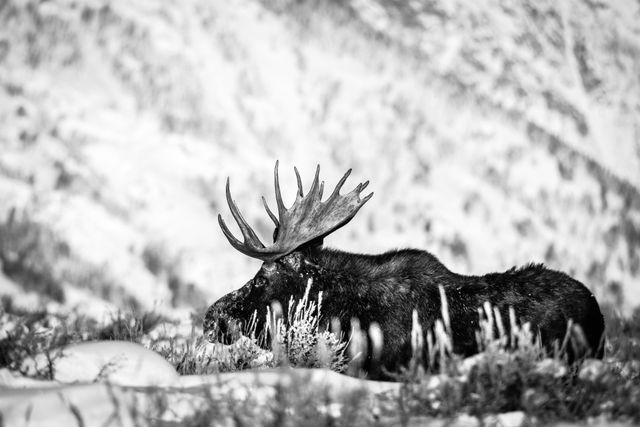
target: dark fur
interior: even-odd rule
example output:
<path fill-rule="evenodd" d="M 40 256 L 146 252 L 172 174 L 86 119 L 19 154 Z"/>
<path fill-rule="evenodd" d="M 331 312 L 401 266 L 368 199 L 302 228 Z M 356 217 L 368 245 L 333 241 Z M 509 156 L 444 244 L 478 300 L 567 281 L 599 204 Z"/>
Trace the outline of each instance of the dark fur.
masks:
<path fill-rule="evenodd" d="M 233 325 L 247 320 L 255 310 L 259 321 L 265 321 L 266 307 L 274 300 L 280 301 L 286 314 L 289 297 L 302 298 L 308 278 L 314 278 L 310 294 L 315 299 L 319 291 L 323 291 L 322 317 L 325 324 L 333 317 L 338 317 L 347 333 L 351 318 L 357 317 L 365 331 L 371 322 L 377 322 L 383 331 L 384 343 L 380 362 L 384 369 L 392 372 L 407 364 L 411 356 L 410 336 L 413 308 L 417 309 L 420 321 L 425 331 L 432 327 L 436 319 L 441 317 L 438 284 L 444 287 L 448 302 L 455 352 L 466 356 L 478 352 L 475 335 L 479 322 L 478 309 L 486 300 L 499 309 L 504 320 L 508 324 L 508 309 L 512 306 L 519 322 L 530 322 L 540 333 L 543 345 L 552 350 L 554 341 L 563 342 L 569 318 L 582 327 L 588 343 L 587 354 L 602 358 L 602 340 L 604 321 L 595 297 L 584 285 L 563 273 L 551 270 L 537 264 L 482 276 L 465 276 L 451 272 L 430 253 L 417 250 L 397 250 L 378 255 L 358 255 L 327 249 L 314 251 L 297 251 L 272 263 L 265 263 L 257 275 L 242 288 L 223 297 L 210 307 L 205 317 L 204 330 L 213 339 L 221 336 L 229 341 Z"/>

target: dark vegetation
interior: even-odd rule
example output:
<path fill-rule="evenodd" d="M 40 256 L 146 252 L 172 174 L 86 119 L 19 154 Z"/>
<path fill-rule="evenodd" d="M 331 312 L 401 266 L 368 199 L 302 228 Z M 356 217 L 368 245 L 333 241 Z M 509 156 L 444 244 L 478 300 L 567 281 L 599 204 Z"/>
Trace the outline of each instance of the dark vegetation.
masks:
<path fill-rule="evenodd" d="M 171 293 L 171 303 L 172 307 L 186 306 L 200 308 L 204 305 L 205 295 L 192 283 L 186 282 L 181 276 L 179 272 L 179 258 L 169 255 L 166 249 L 160 244 L 148 244 L 143 250 L 141 256 L 144 264 L 148 271 L 161 281 L 165 282 Z"/>
<path fill-rule="evenodd" d="M 118 305 L 135 311 L 140 308 L 138 301 L 123 288 L 117 281 L 101 268 L 81 262 L 71 250 L 68 244 L 49 228 L 36 220 L 26 211 L 19 212 L 12 207 L 4 220 L 0 221 L 0 267 L 3 274 L 26 291 L 30 291 L 47 301 L 65 302 L 64 287 L 70 284 L 80 289 L 87 289 L 93 294 Z"/>
<path fill-rule="evenodd" d="M 6 219 L 0 223 L 0 266 L 4 275 L 23 286 L 25 290 L 33 291 L 59 302 L 64 302 L 64 291 L 60 281 L 55 279 L 56 273 L 52 267 L 57 257 L 68 256 L 69 248 L 63 243 L 56 241 L 54 235 L 44 227 L 30 219 L 26 214 L 19 215 L 15 209 L 11 209 Z"/>

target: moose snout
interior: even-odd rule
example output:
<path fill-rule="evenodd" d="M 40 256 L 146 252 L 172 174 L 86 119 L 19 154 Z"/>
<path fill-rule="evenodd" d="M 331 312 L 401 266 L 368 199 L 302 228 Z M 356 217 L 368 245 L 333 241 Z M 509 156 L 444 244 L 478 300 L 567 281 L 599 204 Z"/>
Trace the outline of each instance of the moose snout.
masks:
<path fill-rule="evenodd" d="M 233 318 L 227 315 L 222 311 L 213 307 L 211 307 L 206 314 L 203 326 L 204 337 L 210 342 L 214 343 L 218 342 L 227 345 L 232 344 L 240 338 L 241 333 L 240 322 Z"/>

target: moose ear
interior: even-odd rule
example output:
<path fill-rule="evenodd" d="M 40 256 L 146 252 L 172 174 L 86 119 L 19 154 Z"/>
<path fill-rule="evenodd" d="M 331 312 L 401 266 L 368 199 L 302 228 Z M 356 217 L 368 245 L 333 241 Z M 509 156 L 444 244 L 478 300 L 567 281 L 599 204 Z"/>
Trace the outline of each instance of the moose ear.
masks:
<path fill-rule="evenodd" d="M 315 260 L 322 249 L 323 243 L 323 238 L 317 238 L 304 245 L 297 250 L 287 255 L 281 259 L 283 263 L 287 265 L 291 269 L 299 273 L 303 263 L 307 259 Z"/>
<path fill-rule="evenodd" d="M 304 253 L 314 259 L 318 257 L 317 256 L 322 249 L 323 247 L 323 237 L 319 237 L 311 241 L 303 247 Z"/>

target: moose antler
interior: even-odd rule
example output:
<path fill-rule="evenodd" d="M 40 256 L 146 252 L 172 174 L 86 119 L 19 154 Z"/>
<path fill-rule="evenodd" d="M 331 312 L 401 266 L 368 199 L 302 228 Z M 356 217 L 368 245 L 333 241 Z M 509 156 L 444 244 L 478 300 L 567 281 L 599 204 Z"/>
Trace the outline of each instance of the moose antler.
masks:
<path fill-rule="evenodd" d="M 363 205 L 372 197 L 373 192 L 360 200 L 360 194 L 367 186 L 369 181 L 358 184 L 354 190 L 344 195 L 338 193 L 352 170 L 348 170 L 338 183 L 332 193 L 326 201 L 321 201 L 324 186 L 324 182 L 319 184 L 319 177 L 320 165 L 317 166 L 314 179 L 306 197 L 303 193 L 302 183 L 298 170 L 294 167 L 298 189 L 295 202 L 289 209 L 285 208 L 281 195 L 278 172 L 278 161 L 276 161 L 274 172 L 274 180 L 278 217 L 274 216 L 263 196 L 262 201 L 269 216 L 276 226 L 276 231 L 273 244 L 267 247 L 260 240 L 254 231 L 244 219 L 231 197 L 228 178 L 226 184 L 226 199 L 232 214 L 237 223 L 245 241 L 241 243 L 229 230 L 219 213 L 218 220 L 224 234 L 234 248 L 248 256 L 266 261 L 273 261 L 290 253 L 308 242 L 325 236 L 348 223 Z"/>

